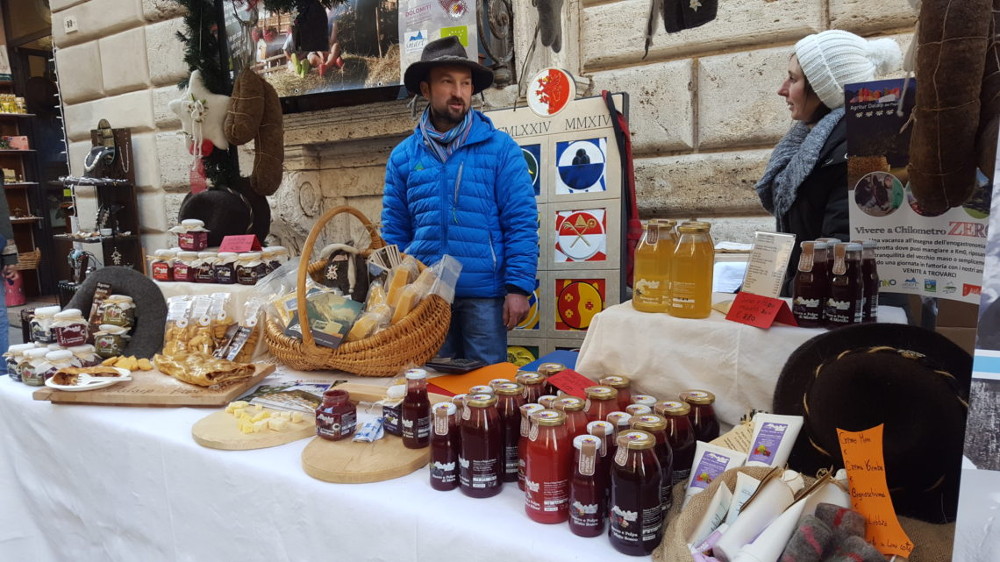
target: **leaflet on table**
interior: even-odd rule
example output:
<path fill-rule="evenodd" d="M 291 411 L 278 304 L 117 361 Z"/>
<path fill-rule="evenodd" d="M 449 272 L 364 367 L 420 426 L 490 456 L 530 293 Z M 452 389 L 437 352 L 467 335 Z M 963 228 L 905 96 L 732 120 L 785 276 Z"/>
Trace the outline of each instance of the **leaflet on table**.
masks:
<path fill-rule="evenodd" d="M 770 298 L 775 298 L 779 297 L 788 263 L 796 242 L 795 235 L 770 232 L 755 232 L 755 240 L 743 281 L 742 291 Z"/>
<path fill-rule="evenodd" d="M 305 383 L 301 382 L 279 385 L 261 385 L 251 393 L 239 398 L 240 400 L 272 409 L 290 411 L 298 411 L 312 415 L 322 401 L 322 395 L 330 387 L 345 381 L 335 381 L 331 383 Z"/>
<path fill-rule="evenodd" d="M 937 214 L 924 211 L 913 195 L 908 181 L 909 143 L 911 127 L 904 126 L 909 118 L 915 97 L 915 82 L 910 80 L 900 112 L 897 107 L 904 83 L 902 78 L 847 85 L 846 121 L 847 125 L 849 236 L 852 240 L 871 240 L 877 242 L 876 256 L 881 293 L 901 293 L 978 303 L 982 282 L 981 275 L 990 206 L 990 184 L 983 175 L 972 198 L 962 205 Z"/>

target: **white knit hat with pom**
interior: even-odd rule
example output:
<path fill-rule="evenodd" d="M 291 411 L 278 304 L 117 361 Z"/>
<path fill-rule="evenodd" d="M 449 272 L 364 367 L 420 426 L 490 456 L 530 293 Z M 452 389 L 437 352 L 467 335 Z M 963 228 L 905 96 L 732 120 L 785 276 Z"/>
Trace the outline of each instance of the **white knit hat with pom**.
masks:
<path fill-rule="evenodd" d="M 822 102 L 831 109 L 844 105 L 844 84 L 870 81 L 877 77 L 900 69 L 902 62 L 902 52 L 894 40 L 886 38 L 867 40 L 852 33 L 840 30 L 830 30 L 807 36 L 796 43 L 795 54 L 807 80 Z"/>

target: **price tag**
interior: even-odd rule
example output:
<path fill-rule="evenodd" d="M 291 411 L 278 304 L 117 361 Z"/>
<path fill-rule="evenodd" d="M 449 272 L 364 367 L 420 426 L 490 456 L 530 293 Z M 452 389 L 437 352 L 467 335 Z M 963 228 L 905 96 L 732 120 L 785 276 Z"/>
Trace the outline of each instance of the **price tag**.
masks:
<path fill-rule="evenodd" d="M 225 236 L 218 251 L 220 252 L 231 252 L 238 253 L 256 251 L 261 251 L 261 244 L 255 235 L 251 234 L 245 235 L 233 235 Z"/>
<path fill-rule="evenodd" d="M 547 382 L 570 395 L 585 399 L 586 397 L 585 389 L 591 386 L 595 386 L 596 383 L 579 373 L 571 369 L 566 369 L 555 375 L 548 377 Z"/>
<path fill-rule="evenodd" d="M 776 321 L 785 324 L 798 326 L 794 316 L 785 301 L 779 298 L 771 298 L 743 291 L 738 293 L 725 319 L 746 324 L 760 328 L 767 329 Z"/>
<path fill-rule="evenodd" d="M 840 446 L 848 476 L 852 507 L 867 519 L 865 540 L 873 544 L 884 556 L 897 555 L 908 559 L 914 546 L 900 525 L 895 513 L 886 483 L 883 449 L 883 424 L 858 433 L 837 429 Z"/>

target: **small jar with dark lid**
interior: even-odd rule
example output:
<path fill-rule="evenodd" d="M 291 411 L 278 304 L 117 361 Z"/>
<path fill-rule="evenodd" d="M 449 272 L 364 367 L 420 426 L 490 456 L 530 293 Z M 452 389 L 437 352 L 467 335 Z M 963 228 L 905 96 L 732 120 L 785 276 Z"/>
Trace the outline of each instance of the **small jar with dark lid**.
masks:
<path fill-rule="evenodd" d="M 691 409 L 689 416 L 697 440 L 709 442 L 719 437 L 720 429 L 713 406 L 715 399 L 714 393 L 703 390 L 689 390 L 681 393 L 679 397 L 690 405 Z"/>
<path fill-rule="evenodd" d="M 237 280 L 236 277 L 236 263 L 238 254 L 234 252 L 222 252 L 217 255 L 217 260 L 213 266 L 215 279 L 215 282 L 221 284 L 235 284 Z"/>
<path fill-rule="evenodd" d="M 242 285 L 255 285 L 260 279 L 266 275 L 266 267 L 261 260 L 261 252 L 248 252 L 239 255 L 236 264 L 236 274 L 237 282 Z"/>

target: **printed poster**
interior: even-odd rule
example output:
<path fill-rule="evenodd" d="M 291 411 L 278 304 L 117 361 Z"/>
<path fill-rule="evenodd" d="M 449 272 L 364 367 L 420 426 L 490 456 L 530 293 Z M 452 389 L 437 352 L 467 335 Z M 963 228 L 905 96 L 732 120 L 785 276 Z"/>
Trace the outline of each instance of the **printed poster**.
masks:
<path fill-rule="evenodd" d="M 400 0 L 398 21 L 400 42 L 400 68 L 401 76 L 411 63 L 419 61 L 424 47 L 427 43 L 443 37 L 457 36 L 466 50 L 467 57 L 474 61 L 479 61 L 478 38 L 476 20 L 476 3 L 472 0 Z"/>
<path fill-rule="evenodd" d="M 981 288 L 981 275 L 990 205 L 990 190 L 984 181 L 974 197 L 964 205 L 936 215 L 924 211 L 912 195 L 906 170 L 911 127 L 904 127 L 912 109 L 915 96 L 915 83 L 911 80 L 904 97 L 902 79 L 846 85 L 846 107 L 850 233 L 851 240 L 873 240 L 878 242 L 877 258 L 881 292 L 912 294 L 973 303 L 979 303 Z"/>

